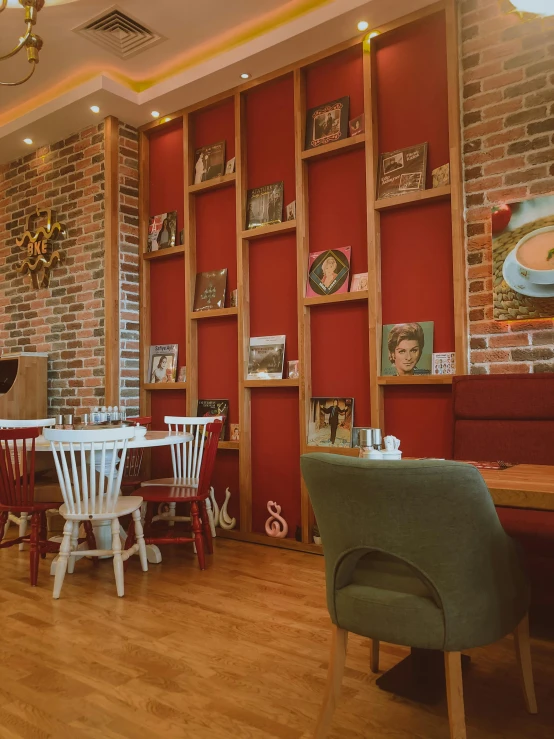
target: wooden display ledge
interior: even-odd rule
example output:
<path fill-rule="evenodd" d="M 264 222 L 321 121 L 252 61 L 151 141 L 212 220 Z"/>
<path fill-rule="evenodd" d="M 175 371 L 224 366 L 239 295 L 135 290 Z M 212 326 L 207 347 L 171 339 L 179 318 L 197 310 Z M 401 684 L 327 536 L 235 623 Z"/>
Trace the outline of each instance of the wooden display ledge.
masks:
<path fill-rule="evenodd" d="M 333 294 L 326 296 L 313 296 L 304 298 L 304 305 L 309 306 L 356 301 L 367 301 L 368 297 L 368 291 L 358 291 L 356 292 L 351 292 L 339 294 Z"/>
<path fill-rule="evenodd" d="M 312 149 L 305 150 L 301 154 L 302 160 L 309 160 L 315 158 L 323 158 L 330 157 L 345 151 L 359 149 L 364 147 L 366 138 L 364 132 L 355 136 L 340 140 L 336 142 Z"/>
<path fill-rule="evenodd" d="M 170 383 L 145 383 L 141 386 L 144 390 L 153 391 L 157 391 L 184 390 L 188 387 L 186 382 L 172 382 Z"/>
<path fill-rule="evenodd" d="M 173 247 L 167 248 L 152 252 L 147 252 L 142 255 L 145 260 L 151 260 L 155 259 L 168 257 L 179 254 L 184 254 L 185 250 L 185 245 L 179 245 Z"/>
<path fill-rule="evenodd" d="M 295 231 L 296 229 L 296 220 L 293 220 L 284 222 L 242 231 L 241 234 L 241 238 L 245 240 L 253 240 L 276 234 Z"/>
<path fill-rule="evenodd" d="M 198 184 L 189 185 L 188 190 L 189 193 L 194 194 L 204 192 L 208 190 L 214 190 L 219 189 L 233 185 L 236 180 L 236 173 L 231 173 L 233 174 L 222 175 L 200 183 Z"/>
<path fill-rule="evenodd" d="M 381 211 L 403 207 L 414 203 L 438 200 L 443 200 L 450 199 L 451 195 L 451 185 L 440 187 L 415 192 L 411 194 L 379 199 L 375 201 L 375 210 Z"/>
<path fill-rule="evenodd" d="M 311 544 L 301 542 L 288 538 L 276 538 L 261 534 L 250 532 L 242 532 L 236 529 L 228 530 L 217 528 L 217 536 L 223 538 L 227 538 L 245 542 L 283 548 L 300 551 L 321 555 L 323 555 L 323 549 L 321 545 Z"/>
<path fill-rule="evenodd" d="M 191 319 L 195 320 L 231 316 L 236 316 L 238 313 L 238 307 L 228 307 L 226 308 L 209 310 L 207 311 L 201 311 L 191 312 Z"/>
<path fill-rule="evenodd" d="M 220 440 L 218 443 L 218 449 L 230 450 L 239 451 L 239 442 L 235 441 L 224 441 Z"/>
<path fill-rule="evenodd" d="M 277 380 L 272 380 L 270 379 L 266 380 L 262 379 L 258 380 L 244 380 L 243 385 L 248 388 L 267 387 L 299 387 L 299 379 L 295 378 L 284 378 Z"/>
<path fill-rule="evenodd" d="M 381 376 L 377 378 L 377 385 L 447 385 L 452 384 L 452 379 L 455 375 L 411 375 L 409 376 Z"/>

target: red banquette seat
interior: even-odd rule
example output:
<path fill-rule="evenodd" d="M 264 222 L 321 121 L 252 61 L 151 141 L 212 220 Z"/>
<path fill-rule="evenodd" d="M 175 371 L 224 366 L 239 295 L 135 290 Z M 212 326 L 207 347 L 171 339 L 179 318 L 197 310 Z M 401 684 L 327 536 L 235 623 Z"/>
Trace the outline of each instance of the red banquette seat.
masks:
<path fill-rule="evenodd" d="M 554 373 L 534 374 L 486 375 L 457 376 L 453 378 L 454 460 L 503 461 L 515 463 L 554 465 Z M 527 558 L 529 574 L 532 582 L 534 609 L 554 614 L 554 512 L 534 511 L 521 509 L 497 508 L 499 517 L 506 531 L 522 544 Z"/>

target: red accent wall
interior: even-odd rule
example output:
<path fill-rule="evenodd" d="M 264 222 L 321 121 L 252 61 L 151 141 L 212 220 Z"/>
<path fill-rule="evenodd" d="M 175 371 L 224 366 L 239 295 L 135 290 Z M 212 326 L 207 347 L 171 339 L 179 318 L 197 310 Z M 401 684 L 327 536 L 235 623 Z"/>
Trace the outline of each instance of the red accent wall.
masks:
<path fill-rule="evenodd" d="M 235 156 L 234 123 L 234 98 L 230 97 L 220 104 L 206 110 L 202 110 L 194 114 L 193 118 L 194 132 L 194 143 L 196 149 L 205 146 L 224 140 L 226 141 L 226 161 Z"/>
<path fill-rule="evenodd" d="M 364 109 L 363 92 L 363 61 L 362 50 L 359 45 L 326 59 L 308 69 L 306 75 L 306 107 L 309 109 L 348 95 L 350 99 L 350 119 L 362 114 Z"/>

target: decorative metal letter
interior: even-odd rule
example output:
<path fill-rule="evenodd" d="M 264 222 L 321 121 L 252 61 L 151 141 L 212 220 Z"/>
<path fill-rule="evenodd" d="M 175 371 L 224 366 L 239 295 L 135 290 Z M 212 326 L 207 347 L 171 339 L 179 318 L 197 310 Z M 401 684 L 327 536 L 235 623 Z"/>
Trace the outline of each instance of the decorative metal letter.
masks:
<path fill-rule="evenodd" d="M 32 284 L 35 289 L 49 286 L 50 270 L 57 264 L 62 262 L 65 255 L 57 249 L 53 250 L 50 243 L 56 241 L 61 234 L 65 236 L 65 226 L 56 221 L 55 214 L 50 208 L 42 209 L 36 206 L 35 212 L 28 215 L 26 221 L 26 228 L 22 238 L 16 238 L 16 245 L 25 249 L 28 255 L 16 267 L 17 273 L 23 275 L 30 273 Z M 34 217 L 47 216 L 46 227 L 40 225 L 35 231 L 31 232 L 31 222 Z"/>

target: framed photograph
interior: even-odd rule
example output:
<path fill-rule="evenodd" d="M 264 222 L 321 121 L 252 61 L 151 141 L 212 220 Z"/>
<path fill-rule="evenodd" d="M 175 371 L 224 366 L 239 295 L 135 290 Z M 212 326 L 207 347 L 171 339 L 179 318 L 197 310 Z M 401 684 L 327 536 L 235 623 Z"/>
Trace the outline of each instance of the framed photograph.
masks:
<path fill-rule="evenodd" d="M 299 360 L 288 360 L 288 377 L 292 379 L 299 379 Z"/>
<path fill-rule="evenodd" d="M 368 290 L 368 273 L 361 273 L 353 274 L 351 280 L 350 292 L 364 291 Z"/>
<path fill-rule="evenodd" d="M 392 152 L 380 154 L 377 193 L 377 199 L 397 196 L 411 192 L 425 189 L 428 143 L 421 144 Z"/>
<path fill-rule="evenodd" d="M 172 211 L 154 216 L 149 218 L 149 225 L 147 247 L 148 252 L 154 252 L 165 248 L 169 248 L 176 245 L 177 211 Z"/>
<path fill-rule="evenodd" d="M 286 220 L 288 221 L 295 220 L 296 218 L 296 201 L 293 201 L 287 205 L 286 208 Z"/>
<path fill-rule="evenodd" d="M 180 368 L 179 366 L 178 377 L 178 382 L 186 382 L 186 366 L 181 366 Z"/>
<path fill-rule="evenodd" d="M 314 148 L 337 141 L 348 137 L 349 106 L 349 97 L 347 96 L 311 109 L 307 111 L 305 149 Z"/>
<path fill-rule="evenodd" d="M 276 336 L 252 337 L 250 339 L 247 379 L 283 379 L 283 373 L 286 335 L 274 335 Z"/>
<path fill-rule="evenodd" d="M 239 424 L 235 423 L 231 423 L 233 424 L 230 424 L 230 441 L 240 441 L 240 437 Z"/>
<path fill-rule="evenodd" d="M 222 269 L 209 272 L 198 273 L 196 276 L 195 295 L 194 299 L 193 312 L 212 310 L 223 308 L 225 303 L 225 299 L 227 278 L 227 268 Z"/>
<path fill-rule="evenodd" d="M 329 446 L 350 448 L 352 444 L 354 398 L 338 398 L 334 397 L 324 398 L 310 398 L 310 414 L 308 428 L 308 446 Z"/>
<path fill-rule="evenodd" d="M 250 229 L 282 222 L 283 208 L 283 181 L 261 187 L 248 190 L 247 203 L 247 219 L 246 228 Z"/>
<path fill-rule="evenodd" d="M 235 172 L 236 161 L 236 157 L 233 157 L 227 161 L 225 169 L 225 174 L 231 174 Z"/>
<path fill-rule="evenodd" d="M 448 163 L 432 170 L 432 184 L 433 188 L 439 187 L 446 186 L 450 183 L 450 164 Z"/>
<path fill-rule="evenodd" d="M 381 376 L 416 375 L 431 375 L 432 365 L 434 322 L 412 322 L 407 323 L 383 325 L 382 344 L 382 359 Z"/>
<path fill-rule="evenodd" d="M 208 399 L 199 399 L 197 405 L 197 417 L 220 417 L 223 421 L 223 425 L 220 434 L 220 440 L 224 440 L 225 437 L 226 425 L 229 407 L 229 401 L 220 399 L 216 400 Z"/>
<path fill-rule="evenodd" d="M 435 375 L 452 375 L 456 373 L 456 356 L 454 352 L 447 352 L 445 353 L 433 353 L 432 358 L 432 374 Z"/>
<path fill-rule="evenodd" d="M 235 289 L 231 291 L 230 296 L 230 301 L 229 303 L 230 307 L 237 307 L 238 305 L 238 289 Z"/>
<path fill-rule="evenodd" d="M 364 113 L 349 121 L 349 128 L 350 136 L 353 137 L 360 134 L 365 132 L 365 118 Z"/>
<path fill-rule="evenodd" d="M 523 201 L 502 204 L 494 206 L 491 213 L 493 289 L 493 317 L 497 320 L 525 320 L 554 317 L 554 195 L 543 195 Z"/>
<path fill-rule="evenodd" d="M 194 180 L 194 184 L 198 184 L 224 174 L 225 170 L 225 141 L 221 141 L 211 145 L 205 146 L 195 151 Z"/>
<path fill-rule="evenodd" d="M 351 246 L 318 252 L 309 253 L 308 266 L 308 277 L 306 291 L 306 297 L 348 292 L 348 280 L 350 268 Z"/>
<path fill-rule="evenodd" d="M 169 345 L 154 345 L 150 346 L 149 357 L 149 367 L 146 382 L 151 383 L 162 383 L 175 382 L 176 378 L 178 350 L 178 344 L 173 344 Z"/>

